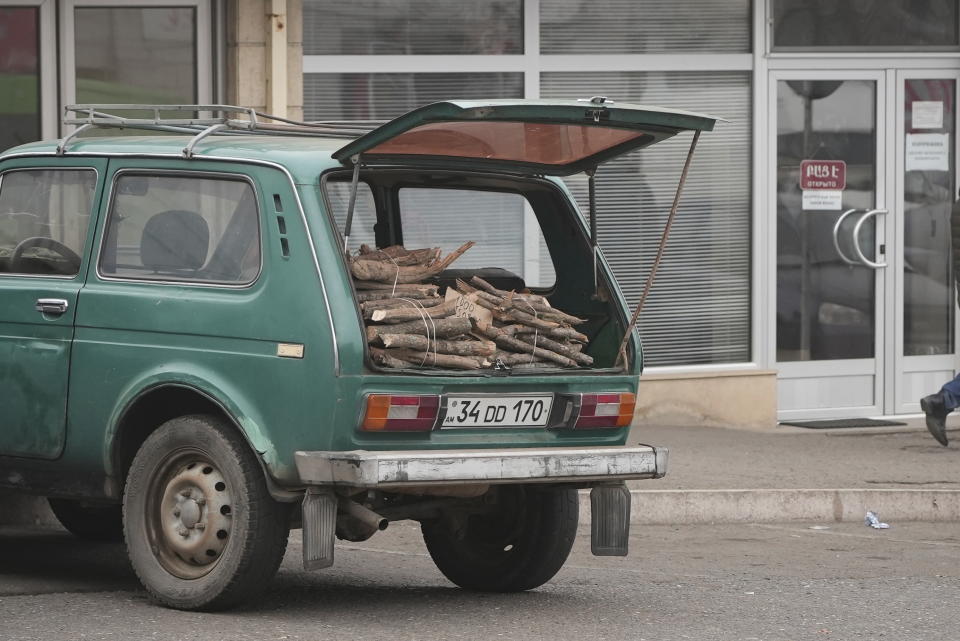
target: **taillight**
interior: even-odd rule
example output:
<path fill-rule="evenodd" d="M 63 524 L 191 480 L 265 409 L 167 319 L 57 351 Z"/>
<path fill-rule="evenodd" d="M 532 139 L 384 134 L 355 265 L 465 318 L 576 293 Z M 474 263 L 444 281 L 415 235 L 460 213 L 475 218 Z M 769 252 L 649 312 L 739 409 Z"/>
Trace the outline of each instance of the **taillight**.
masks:
<path fill-rule="evenodd" d="M 625 427 L 631 424 L 636 402 L 635 393 L 611 393 L 609 394 L 582 394 L 580 412 L 574 426 L 575 429 L 586 428 L 602 428 Z"/>
<path fill-rule="evenodd" d="M 433 429 L 439 411 L 439 395 L 429 395 L 407 396 L 382 394 L 369 394 L 367 398 L 365 415 L 359 429 L 363 431 L 429 431 Z"/>

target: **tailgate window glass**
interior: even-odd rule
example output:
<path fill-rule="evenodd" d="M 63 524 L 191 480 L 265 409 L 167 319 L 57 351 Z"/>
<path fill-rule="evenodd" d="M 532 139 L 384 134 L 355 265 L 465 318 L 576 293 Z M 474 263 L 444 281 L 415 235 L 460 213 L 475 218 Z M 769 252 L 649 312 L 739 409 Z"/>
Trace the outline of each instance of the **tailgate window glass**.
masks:
<path fill-rule="evenodd" d="M 0 273 L 12 273 L 73 276 L 79 272 L 98 175 L 92 170 L 37 170 L 11 171 L 0 177 Z"/>
<path fill-rule="evenodd" d="M 229 284 L 244 284 L 252 282 L 259 272 L 261 260 L 257 201 L 252 185 L 242 180 L 186 176 L 152 176 L 137 174 L 125 174 L 117 177 L 99 272 L 106 276 L 144 280 L 211 282 Z"/>
<path fill-rule="evenodd" d="M 556 278 L 552 261 L 536 217 L 525 197 L 514 193 L 457 189 L 403 188 L 398 191 L 404 245 L 409 249 L 428 247 L 440 247 L 444 255 L 455 250 L 466 241 L 475 241 L 476 245 L 457 260 L 452 269 L 502 268 L 521 277 L 528 287 L 549 288 L 555 284 Z"/>

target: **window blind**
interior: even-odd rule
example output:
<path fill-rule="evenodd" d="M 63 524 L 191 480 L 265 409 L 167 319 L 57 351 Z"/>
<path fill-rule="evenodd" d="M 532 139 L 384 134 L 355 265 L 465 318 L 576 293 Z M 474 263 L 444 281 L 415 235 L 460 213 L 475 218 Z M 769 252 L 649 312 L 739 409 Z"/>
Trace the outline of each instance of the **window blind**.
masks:
<path fill-rule="evenodd" d="M 751 8 L 749 0 L 642 0 L 540 0 L 541 37 L 540 46 L 541 54 L 623 54 L 700 52 L 719 53 L 749 53 L 751 49 Z"/>
<path fill-rule="evenodd" d="M 700 139 L 665 255 L 639 324 L 648 367 L 750 361 L 751 165 L 751 93 L 749 72 L 605 72 L 601 73 L 544 73 L 541 77 L 541 96 L 556 98 L 600 94 L 625 102 L 666 106 L 708 113 L 729 119 Z M 597 173 L 598 240 L 631 306 L 637 305 L 654 258 L 692 136 L 688 133 L 601 166 Z M 582 209 L 588 210 L 586 179 L 581 175 L 568 180 Z"/>
<path fill-rule="evenodd" d="M 391 119 L 413 109 L 432 102 L 451 99 L 522 98 L 524 83 L 522 73 L 393 73 L 371 74 L 343 73 L 304 73 L 304 111 L 306 120 L 350 120 Z"/>
<path fill-rule="evenodd" d="M 303 19 L 304 55 L 479 55 L 523 54 L 522 0 L 472 0 L 468 2 L 452 2 L 448 0 L 354 0 L 347 2 L 336 0 L 305 0 Z"/>
<path fill-rule="evenodd" d="M 445 255 L 472 239 L 476 244 L 452 265 L 454 269 L 472 269 L 498 266 L 522 277 L 529 286 L 552 286 L 556 280 L 552 264 L 538 225 L 527 231 L 533 235 L 541 252 L 539 258 L 541 267 L 534 283 L 526 271 L 524 234 L 525 198 L 519 194 L 493 192 L 445 189 L 402 188 L 399 192 L 399 199 L 404 241 L 408 247 L 440 247 Z"/>
<path fill-rule="evenodd" d="M 773 50 L 891 51 L 900 53 L 904 50 L 956 51 L 960 42 L 958 27 L 958 5 L 956 0 L 874 0 L 870 2 L 842 2 L 812 3 L 807 0 L 774 0 L 772 4 L 773 22 Z"/>

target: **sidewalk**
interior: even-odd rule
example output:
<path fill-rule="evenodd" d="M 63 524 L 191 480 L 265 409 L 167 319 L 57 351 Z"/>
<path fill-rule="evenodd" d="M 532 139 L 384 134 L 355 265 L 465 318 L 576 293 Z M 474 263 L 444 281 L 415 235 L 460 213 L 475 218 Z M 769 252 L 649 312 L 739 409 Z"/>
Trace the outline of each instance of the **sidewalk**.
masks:
<path fill-rule="evenodd" d="M 667 476 L 660 480 L 631 482 L 633 522 L 651 524 L 733 522 L 766 522 L 792 520 L 829 521 L 861 521 L 868 509 L 879 514 L 883 520 L 960 520 L 960 416 L 947 421 L 951 446 L 944 449 L 927 432 L 922 417 L 908 419 L 905 427 L 814 430 L 780 425 L 766 432 L 710 427 L 634 427 L 627 444 L 641 443 L 668 447 L 670 452 Z M 588 511 L 589 497 L 582 497 L 584 517 Z"/>

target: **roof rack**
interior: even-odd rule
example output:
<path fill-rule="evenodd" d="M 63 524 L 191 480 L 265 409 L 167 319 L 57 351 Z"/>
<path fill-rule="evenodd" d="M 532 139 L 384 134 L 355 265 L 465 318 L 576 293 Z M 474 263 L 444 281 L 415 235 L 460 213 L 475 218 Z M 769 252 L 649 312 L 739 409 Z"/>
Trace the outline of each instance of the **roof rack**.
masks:
<path fill-rule="evenodd" d="M 229 134 L 261 134 L 316 137 L 356 138 L 382 125 L 383 121 L 347 121 L 301 122 L 259 112 L 252 108 L 229 105 L 157 105 L 135 104 L 66 105 L 63 124 L 78 126 L 75 130 L 63 138 L 57 146 L 56 155 L 63 155 L 69 143 L 83 131 L 93 128 L 139 129 L 193 135 L 183 150 L 184 157 L 191 158 L 196 145 L 207 136 Z M 132 111 L 152 112 L 152 117 L 137 118 L 117 113 Z M 183 117 L 183 112 L 194 113 L 197 117 Z M 274 121 L 265 123 L 262 119 Z"/>

